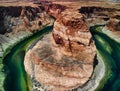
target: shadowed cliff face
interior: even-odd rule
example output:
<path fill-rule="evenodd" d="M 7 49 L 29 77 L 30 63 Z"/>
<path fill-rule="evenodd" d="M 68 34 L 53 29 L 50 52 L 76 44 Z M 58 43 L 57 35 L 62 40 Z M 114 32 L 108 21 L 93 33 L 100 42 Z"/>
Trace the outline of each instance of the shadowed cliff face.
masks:
<path fill-rule="evenodd" d="M 0 33 L 3 34 L 6 32 L 8 27 L 7 26 L 6 27 L 4 23 L 5 17 L 5 16 L 18 17 L 20 16 L 22 8 L 20 7 L 0 7 L 0 13 L 1 11 L 0 16 L 0 27 L 1 25 L 0 29 Z M 14 12 L 13 13 L 13 11 L 14 11 Z"/>
<path fill-rule="evenodd" d="M 42 13 L 44 11 L 44 7 L 42 6 L 37 7 L 23 6 L 24 7 L 20 6 L 10 6 L 6 7 L 2 6 L 0 8 L 0 27 L 1 25 L 0 30 L 0 34 L 4 34 L 4 33 L 13 31 L 15 28 L 20 27 L 24 30 L 27 30 L 24 28 L 28 28 L 27 29 L 32 31 L 32 27 L 36 20 L 37 25 L 36 26 L 37 28 L 37 26 L 39 27 L 42 23 L 40 19 L 40 18 L 44 16 L 39 14 Z"/>
<path fill-rule="evenodd" d="M 108 28 L 109 30 L 114 31 L 120 31 L 120 26 L 119 28 L 120 24 L 120 9 L 116 9 L 113 7 L 114 8 L 110 8 L 98 7 L 93 6 L 89 7 L 81 7 L 79 10 L 79 12 L 85 15 L 86 19 L 85 20 L 90 24 L 105 24 Z"/>
<path fill-rule="evenodd" d="M 90 6 L 90 7 L 88 6 L 88 7 L 81 7 L 79 10 L 80 13 L 87 15 L 88 19 L 89 17 L 92 17 L 93 14 L 94 16 L 105 16 L 106 17 L 108 16 L 110 18 L 110 17 L 120 17 L 117 13 L 117 12 L 120 12 L 120 9 L 116 9 L 113 7 L 113 8 L 96 7 L 96 6 Z M 116 13 L 116 14 L 113 14 L 113 13 Z M 117 15 L 116 15 L 117 14 Z"/>

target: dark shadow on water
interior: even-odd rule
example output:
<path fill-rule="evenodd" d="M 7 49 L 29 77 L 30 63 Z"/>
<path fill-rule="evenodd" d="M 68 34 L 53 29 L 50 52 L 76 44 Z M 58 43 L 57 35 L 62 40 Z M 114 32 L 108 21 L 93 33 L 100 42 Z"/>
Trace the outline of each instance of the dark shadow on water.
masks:
<path fill-rule="evenodd" d="M 94 70 L 97 64 L 98 66 L 97 54 L 96 54 L 94 58 L 93 67 Z"/>

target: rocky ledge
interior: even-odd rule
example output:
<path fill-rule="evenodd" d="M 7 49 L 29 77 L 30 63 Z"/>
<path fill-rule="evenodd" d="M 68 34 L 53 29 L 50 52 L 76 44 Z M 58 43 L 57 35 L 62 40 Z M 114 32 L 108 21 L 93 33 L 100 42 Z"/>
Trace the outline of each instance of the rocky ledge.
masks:
<path fill-rule="evenodd" d="M 55 20 L 54 27 L 52 33 L 45 35 L 33 48 L 29 50 L 25 57 L 24 65 L 27 72 L 31 78 L 31 79 L 36 78 L 34 79 L 43 85 L 47 86 L 47 90 L 58 91 L 62 91 L 71 90 L 83 85 L 88 81 L 91 76 L 93 72 L 93 67 L 96 53 L 96 49 L 93 40 L 92 42 L 92 37 L 89 31 L 89 28 L 84 20 L 84 16 L 81 14 L 76 10 L 75 10 L 73 14 L 72 10 L 73 11 L 72 9 L 67 9 L 58 13 L 55 13 L 55 17 L 57 17 L 56 22 Z"/>

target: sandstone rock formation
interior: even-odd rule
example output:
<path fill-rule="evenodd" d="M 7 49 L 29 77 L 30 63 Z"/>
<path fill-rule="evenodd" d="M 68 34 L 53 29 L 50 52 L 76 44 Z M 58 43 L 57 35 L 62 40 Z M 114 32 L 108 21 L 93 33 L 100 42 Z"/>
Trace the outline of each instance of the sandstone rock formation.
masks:
<path fill-rule="evenodd" d="M 69 9 L 67 9 L 59 13 L 55 13 L 55 17 L 58 16 L 54 24 L 54 27 L 52 33 L 46 35 L 31 49 L 29 51 L 26 55 L 24 63 L 25 67 L 25 68 L 27 72 L 31 78 L 35 78 L 35 80 L 44 85 L 47 86 L 47 90 L 54 91 L 62 91 L 71 90 L 80 86 L 82 86 L 88 81 L 92 74 L 93 70 L 93 63 L 95 58 L 96 50 L 96 49 L 93 42 L 91 38 L 92 37 L 89 31 L 89 29 L 85 21 L 84 20 L 84 16 L 77 11 L 78 10 Z M 54 11 L 49 12 L 50 13 Z M 75 11 L 73 12 L 70 11 Z"/>
<path fill-rule="evenodd" d="M 81 7 L 79 10 L 79 11 L 82 15 L 83 13 L 86 18 L 85 20 L 90 26 L 93 25 L 106 25 L 107 28 L 112 31 L 120 31 L 120 26 L 119 28 L 120 24 L 120 9 L 112 8 L 99 7 L 95 6 L 88 6 L 84 7 Z"/>
<path fill-rule="evenodd" d="M 84 63 L 79 59 L 74 57 L 70 57 L 62 54 L 60 49 L 56 46 L 54 45 L 53 47 L 51 36 L 53 35 L 51 34 L 44 36 L 44 38 L 40 41 L 37 44 L 33 49 L 28 52 L 25 58 L 25 63 L 24 61 L 25 67 L 25 68 L 27 72 L 31 77 L 31 78 L 35 78 L 37 81 L 46 86 L 48 86 L 47 89 L 47 90 L 54 91 L 64 91 L 73 89 L 77 87 L 81 86 L 87 82 L 93 71 L 93 62 L 89 63 Z"/>
<path fill-rule="evenodd" d="M 0 23 L 1 21 L 0 26 L 1 26 L 0 29 L 0 33 L 3 34 L 7 32 L 9 33 L 10 32 L 15 31 L 13 32 L 17 31 L 15 32 L 19 31 L 23 31 L 28 30 L 32 32 L 32 31 L 39 30 L 43 24 L 45 27 L 45 25 L 51 23 L 48 21 L 51 21 L 50 16 L 47 15 L 43 6 L 41 4 L 39 7 L 35 6 L 37 7 L 27 6 L 14 6 L 16 7 L 12 6 L 8 7 L 1 6 L 0 9 Z"/>
<path fill-rule="evenodd" d="M 93 42 L 91 38 L 92 37 L 89 31 L 89 29 L 86 23 L 85 23 L 83 15 L 79 14 L 76 10 L 76 13 L 74 9 L 74 11 L 69 9 L 70 10 L 65 10 L 65 11 L 61 13 L 61 17 L 56 20 L 54 24 L 53 35 L 53 36 L 55 40 L 56 44 L 59 44 L 61 48 L 61 50 L 63 53 L 63 54 L 71 56 L 80 58 L 79 55 L 81 55 L 81 58 L 84 58 L 85 55 L 85 59 L 80 59 L 81 61 L 90 62 L 90 63 L 93 62 L 94 49 L 95 48 Z M 87 59 L 86 55 L 89 55 L 88 59 Z M 89 51 L 89 54 L 86 53 Z M 91 57 L 92 55 L 93 57 Z M 74 12 L 71 12 L 72 11 Z"/>
<path fill-rule="evenodd" d="M 61 12 L 63 12 L 67 7 L 64 6 L 59 4 L 47 4 L 49 5 L 45 5 L 45 9 L 47 13 L 55 18 L 58 18 L 60 16 Z"/>
<path fill-rule="evenodd" d="M 34 78 L 39 84 L 43 84 L 47 91 L 48 90 L 59 91 L 70 90 L 76 88 L 80 86 L 82 87 L 89 79 L 90 78 L 93 71 L 93 62 L 95 57 L 96 51 L 94 44 L 91 38 L 91 35 L 89 31 L 89 26 L 99 24 L 104 24 L 112 31 L 119 31 L 120 29 L 120 10 L 118 9 L 99 7 L 96 5 L 94 8 L 91 4 L 92 7 L 87 6 L 85 7 L 80 7 L 79 11 L 80 13 L 79 14 L 77 9 L 69 8 L 65 6 L 57 4 L 52 4 L 49 0 L 49 2 L 45 1 L 41 2 L 40 0 L 28 0 L 33 2 L 38 5 L 33 6 L 29 6 L 32 4 L 27 3 L 23 3 L 26 5 L 18 5 L 22 3 L 19 3 L 18 1 L 17 5 L 12 3 L 12 5 L 8 6 L 7 7 L 2 4 L 0 6 L 0 41 L 0 61 L 2 58 L 5 50 L 10 46 L 19 41 L 23 38 L 30 35 L 31 33 L 36 31 L 42 27 L 47 25 L 51 22 L 52 18 L 48 16 L 50 15 L 54 16 L 56 19 L 54 26 L 53 32 L 50 34 L 46 35 L 43 39 L 39 41 L 37 45 L 26 54 L 25 61 L 25 67 L 26 71 L 29 75 L 31 78 L 32 83 Z M 16 1 L 18 0 L 5 0 L 8 2 Z M 0 83 L 1 81 L 3 84 L 4 79 L 0 79 Z M 3 73 L 0 68 L 0 74 Z M 0 64 L 0 66 L 3 65 L 1 61 Z M 33 91 L 37 91 L 33 87 Z M 46 10 L 48 14 L 46 14 L 45 10 Z M 32 86 L 36 86 L 36 84 L 34 85 Z M 1 91 L 1 88 L 3 85 L 0 88 Z M 84 3 L 79 3 L 82 4 Z"/>

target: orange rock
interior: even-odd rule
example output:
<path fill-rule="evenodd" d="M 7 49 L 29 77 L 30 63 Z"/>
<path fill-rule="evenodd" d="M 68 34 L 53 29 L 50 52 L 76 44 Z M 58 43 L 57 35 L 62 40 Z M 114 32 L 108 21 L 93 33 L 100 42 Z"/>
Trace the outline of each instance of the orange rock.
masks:
<path fill-rule="evenodd" d="M 27 55 L 31 55 L 30 58 L 25 58 L 25 63 L 24 61 L 25 67 L 26 68 L 24 69 L 29 70 L 30 65 L 27 65 L 31 60 L 34 66 L 33 70 L 34 74 L 29 72 L 28 74 L 36 76 L 34 78 L 39 82 L 44 85 L 48 86 L 48 90 L 55 91 L 62 91 L 71 90 L 80 86 L 82 86 L 88 81 L 92 74 L 93 70 L 93 64 L 96 53 L 96 49 L 94 44 L 91 38 L 91 33 L 90 35 L 89 29 L 85 21 L 84 20 L 84 16 L 81 14 L 76 10 L 70 9 L 64 9 L 66 10 L 62 11 L 62 6 L 58 5 L 54 4 L 56 5 L 51 4 L 48 9 L 48 13 L 52 15 L 57 18 L 54 24 L 54 27 L 52 33 L 45 35 L 44 38 L 39 41 L 31 51 L 27 53 Z"/>
<path fill-rule="evenodd" d="M 73 42 L 72 43 L 72 47 L 77 48 L 77 54 L 78 54 L 77 56 L 75 52 L 74 54 L 75 54 L 74 56 L 64 55 L 63 51 L 60 47 L 59 49 L 60 46 L 57 46 L 57 44 L 54 45 L 53 42 L 52 34 L 46 34 L 43 39 L 39 41 L 35 47 L 28 52 L 25 58 L 24 65 L 25 63 L 25 68 L 29 75 L 34 75 L 36 80 L 42 84 L 48 86 L 48 90 L 56 91 L 64 91 L 73 89 L 77 87 L 81 86 L 87 82 L 93 71 L 93 64 L 95 53 L 95 51 L 92 53 L 88 51 L 92 51 L 88 48 L 88 49 L 84 46 L 81 47 L 75 44 L 77 43 Z M 33 71 L 30 71 L 31 67 L 31 62 L 34 68 L 31 70 Z M 79 47 L 82 50 L 78 50 Z M 34 72 L 34 74 L 32 73 L 30 72 Z M 78 52 L 80 51 L 81 53 Z M 79 58 L 78 56 L 79 54 Z"/>

